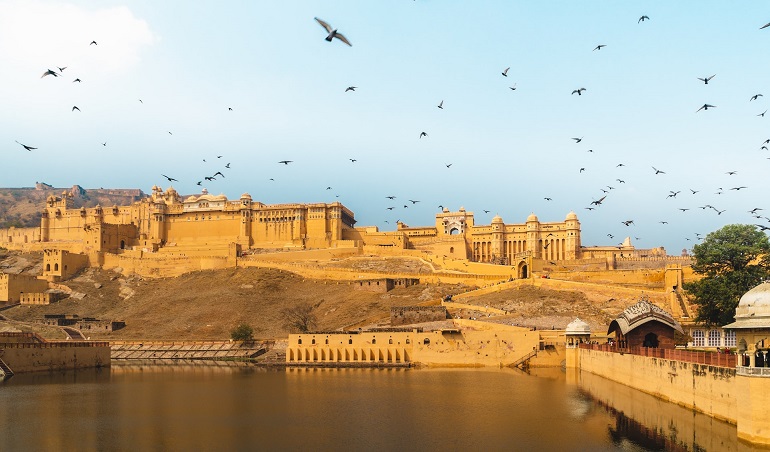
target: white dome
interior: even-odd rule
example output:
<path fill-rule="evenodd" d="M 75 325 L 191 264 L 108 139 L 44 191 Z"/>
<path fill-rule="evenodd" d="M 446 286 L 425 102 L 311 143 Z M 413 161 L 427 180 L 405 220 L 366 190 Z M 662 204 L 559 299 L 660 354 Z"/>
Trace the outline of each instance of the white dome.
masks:
<path fill-rule="evenodd" d="M 765 281 L 747 292 L 742 296 L 736 309 L 735 318 L 736 322 L 729 325 L 725 325 L 726 328 L 757 328 L 770 327 L 770 281 Z"/>
<path fill-rule="evenodd" d="M 567 335 L 588 335 L 591 333 L 589 325 L 585 322 L 578 318 L 577 318 L 567 325 L 565 333 Z"/>

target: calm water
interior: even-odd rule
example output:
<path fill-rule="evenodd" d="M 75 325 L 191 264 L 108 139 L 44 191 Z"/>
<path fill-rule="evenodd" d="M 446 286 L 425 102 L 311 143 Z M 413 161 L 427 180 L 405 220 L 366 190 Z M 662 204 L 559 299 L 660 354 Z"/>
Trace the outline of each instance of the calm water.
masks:
<path fill-rule="evenodd" d="M 250 367 L 156 367 L 144 365 L 54 374 L 18 375 L 0 385 L 0 450 L 457 450 L 588 451 L 621 450 L 749 450 L 735 441 L 735 428 L 595 377 L 585 382 L 568 380 L 564 372 L 553 368 L 531 376 L 515 370 L 482 370 L 448 369 L 432 370 L 326 369 L 273 371 Z M 606 402 L 606 397 L 619 399 L 625 413 Z M 631 416 L 647 420 L 665 425 L 643 425 Z"/>

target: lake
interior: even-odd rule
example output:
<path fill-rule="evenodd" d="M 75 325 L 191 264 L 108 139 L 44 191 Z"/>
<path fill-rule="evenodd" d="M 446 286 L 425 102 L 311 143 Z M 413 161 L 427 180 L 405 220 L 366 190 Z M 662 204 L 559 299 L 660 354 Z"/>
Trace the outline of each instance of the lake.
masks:
<path fill-rule="evenodd" d="M 18 375 L 0 384 L 0 436 L 3 450 L 448 450 L 552 450 L 556 451 L 651 450 L 752 450 L 737 440 L 735 427 L 589 374 L 570 376 L 560 369 L 535 369 L 531 375 L 514 369 L 289 369 L 271 370 L 253 366 L 201 365 L 160 366 L 148 364 L 116 365 L 109 369 L 59 373 Z"/>

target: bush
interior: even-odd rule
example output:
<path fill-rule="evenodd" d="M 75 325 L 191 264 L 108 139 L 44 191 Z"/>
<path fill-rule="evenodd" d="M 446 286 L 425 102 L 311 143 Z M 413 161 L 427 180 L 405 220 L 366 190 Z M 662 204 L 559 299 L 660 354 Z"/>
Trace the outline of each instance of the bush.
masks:
<path fill-rule="evenodd" d="M 253 328 L 247 324 L 241 324 L 231 331 L 231 339 L 235 341 L 253 341 Z"/>

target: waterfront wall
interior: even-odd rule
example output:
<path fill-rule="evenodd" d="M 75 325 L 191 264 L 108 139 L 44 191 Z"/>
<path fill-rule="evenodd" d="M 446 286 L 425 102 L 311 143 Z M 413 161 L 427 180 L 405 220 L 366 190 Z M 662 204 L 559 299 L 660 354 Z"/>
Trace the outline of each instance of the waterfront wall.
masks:
<path fill-rule="evenodd" d="M 52 371 L 67 370 L 96 367 L 110 367 L 110 348 L 107 342 L 84 342 L 56 342 L 34 343 L 6 343 L 0 344 L 0 357 L 11 369 L 15 373 L 21 373 L 41 371 Z"/>
<path fill-rule="evenodd" d="M 581 369 L 671 402 L 702 412 L 716 418 L 735 424 L 738 420 L 736 390 L 736 372 L 734 368 L 722 367 L 651 357 L 606 351 L 585 349 L 578 350 Z"/>

